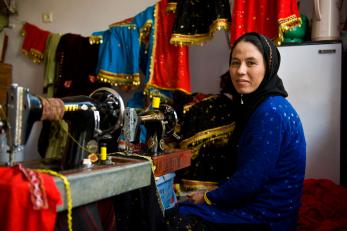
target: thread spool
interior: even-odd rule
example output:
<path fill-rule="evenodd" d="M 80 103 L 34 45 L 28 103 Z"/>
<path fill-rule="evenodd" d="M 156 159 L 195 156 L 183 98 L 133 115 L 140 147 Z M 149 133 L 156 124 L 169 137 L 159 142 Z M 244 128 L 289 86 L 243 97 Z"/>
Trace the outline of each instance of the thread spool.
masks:
<path fill-rule="evenodd" d="M 158 97 L 153 97 L 152 100 L 152 108 L 157 108 L 155 109 L 159 108 L 160 104 L 160 98 Z"/>
<path fill-rule="evenodd" d="M 101 144 L 100 153 L 100 160 L 102 161 L 106 161 L 107 157 L 107 149 L 106 144 Z"/>

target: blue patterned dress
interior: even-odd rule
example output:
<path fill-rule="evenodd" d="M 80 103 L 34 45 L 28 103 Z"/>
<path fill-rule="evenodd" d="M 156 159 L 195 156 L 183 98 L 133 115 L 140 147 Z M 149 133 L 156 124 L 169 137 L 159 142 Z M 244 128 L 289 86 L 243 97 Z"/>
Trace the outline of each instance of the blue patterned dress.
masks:
<path fill-rule="evenodd" d="M 271 96 L 262 102 L 250 117 L 241 136 L 238 147 L 238 155 L 237 170 L 229 180 L 216 189 L 207 193 L 208 198 L 215 204 L 211 206 L 204 204 L 197 205 L 187 202 L 179 205 L 179 213 L 184 216 L 193 215 L 200 217 L 209 222 L 229 224 L 252 223 L 269 224 L 274 231 L 295 230 L 305 172 L 306 156 L 306 143 L 301 122 L 297 113 L 288 101 L 283 96 Z"/>

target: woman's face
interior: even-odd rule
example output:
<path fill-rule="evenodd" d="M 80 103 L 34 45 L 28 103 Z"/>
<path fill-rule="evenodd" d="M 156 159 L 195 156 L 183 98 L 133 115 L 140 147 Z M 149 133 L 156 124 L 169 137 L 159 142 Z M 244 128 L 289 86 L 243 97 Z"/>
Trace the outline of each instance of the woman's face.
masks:
<path fill-rule="evenodd" d="M 233 50 L 231 59 L 230 70 L 231 79 L 234 86 L 236 90 L 239 94 L 248 94 L 254 92 L 259 86 L 264 78 L 266 69 L 265 66 L 265 62 L 262 54 L 255 45 L 249 42 L 241 41 L 236 46 Z"/>

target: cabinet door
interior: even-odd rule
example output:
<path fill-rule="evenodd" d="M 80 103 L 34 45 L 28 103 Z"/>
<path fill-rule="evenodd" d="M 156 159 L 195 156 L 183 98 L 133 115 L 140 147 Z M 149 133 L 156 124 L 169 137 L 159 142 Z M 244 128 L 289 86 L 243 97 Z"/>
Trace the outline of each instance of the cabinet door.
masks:
<path fill-rule="evenodd" d="M 340 137 L 341 103 L 341 55 L 342 47 L 340 43 L 332 43 L 328 44 L 320 44 L 279 47 L 281 55 L 281 64 L 279 74 L 289 95 L 288 99 L 296 109 L 302 121 L 306 137 L 307 149 L 306 178 L 325 178 L 333 180 L 336 183 L 340 183 Z"/>

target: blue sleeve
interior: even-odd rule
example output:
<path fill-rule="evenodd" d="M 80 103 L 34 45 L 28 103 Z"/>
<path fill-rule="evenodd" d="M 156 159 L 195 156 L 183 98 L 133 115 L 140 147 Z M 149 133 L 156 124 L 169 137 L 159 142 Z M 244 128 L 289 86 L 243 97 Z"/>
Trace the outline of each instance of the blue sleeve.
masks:
<path fill-rule="evenodd" d="M 282 117 L 271 108 L 267 109 L 263 108 L 260 110 L 256 110 L 250 118 L 240 139 L 238 151 L 238 162 L 236 172 L 231 177 L 231 178 L 218 188 L 208 193 L 207 195 L 210 200 L 217 205 L 226 206 L 236 206 L 255 196 L 256 193 L 260 191 L 267 180 L 274 171 L 278 159 L 280 154 L 282 139 L 284 133 L 283 129 Z"/>

